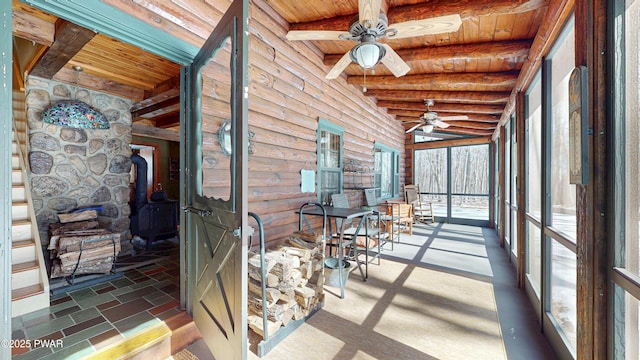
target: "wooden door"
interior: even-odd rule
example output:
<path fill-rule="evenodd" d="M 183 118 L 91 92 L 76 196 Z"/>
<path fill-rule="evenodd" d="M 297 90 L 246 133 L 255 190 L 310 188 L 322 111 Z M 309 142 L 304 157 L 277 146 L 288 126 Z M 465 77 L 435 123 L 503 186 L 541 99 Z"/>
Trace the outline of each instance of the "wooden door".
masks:
<path fill-rule="evenodd" d="M 183 69 L 185 108 L 185 139 L 183 143 L 186 167 L 185 181 L 187 206 L 185 235 L 188 249 L 187 309 L 192 315 L 215 359 L 245 359 L 247 332 L 247 230 L 247 163 L 248 159 L 247 112 L 247 67 L 248 29 L 247 24 L 248 0 L 235 0 L 227 11 L 190 66 Z"/>

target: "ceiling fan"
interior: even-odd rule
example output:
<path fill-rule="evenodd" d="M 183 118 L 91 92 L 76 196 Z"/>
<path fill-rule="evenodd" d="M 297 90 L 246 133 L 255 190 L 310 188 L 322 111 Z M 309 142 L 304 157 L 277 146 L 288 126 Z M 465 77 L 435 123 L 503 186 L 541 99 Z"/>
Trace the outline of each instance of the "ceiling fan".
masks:
<path fill-rule="evenodd" d="M 458 14 L 418 20 L 413 20 L 389 25 L 386 15 L 380 11 L 381 7 L 381 0 L 358 0 L 358 13 L 351 22 L 348 32 L 343 31 L 319 30 L 293 30 L 288 32 L 286 36 L 288 40 L 352 40 L 360 42 L 341 58 L 326 76 L 327 79 L 336 79 L 352 61 L 357 63 L 366 70 L 375 66 L 378 62 L 382 62 L 397 78 L 404 75 L 411 69 L 394 50 L 387 44 L 381 44 L 376 41 L 384 37 L 395 39 L 458 31 L 462 21 Z"/>
<path fill-rule="evenodd" d="M 419 119 L 414 122 L 420 122 L 406 131 L 407 134 L 422 126 L 425 133 L 431 133 L 435 127 L 445 129 L 451 125 L 445 122 L 446 121 L 468 120 L 468 117 L 465 115 L 451 116 L 447 116 L 441 117 L 437 113 L 430 110 L 430 106 L 433 106 L 434 102 L 432 99 L 425 99 L 425 106 L 427 107 L 427 111 Z"/>

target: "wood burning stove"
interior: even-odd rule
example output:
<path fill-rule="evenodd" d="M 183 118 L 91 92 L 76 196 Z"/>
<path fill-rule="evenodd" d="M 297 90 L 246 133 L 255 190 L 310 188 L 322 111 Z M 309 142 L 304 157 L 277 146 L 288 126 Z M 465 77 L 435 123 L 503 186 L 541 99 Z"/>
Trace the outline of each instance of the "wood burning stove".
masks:
<path fill-rule="evenodd" d="M 131 206 L 130 226 L 132 235 L 136 235 L 146 240 L 146 247 L 149 249 L 153 241 L 172 238 L 178 236 L 178 201 L 168 199 L 167 194 L 162 190 L 154 192 L 148 201 L 146 196 L 147 182 L 147 165 L 146 160 L 139 155 L 133 154 L 131 158 L 132 163 L 136 165 L 136 182 L 135 201 Z"/>

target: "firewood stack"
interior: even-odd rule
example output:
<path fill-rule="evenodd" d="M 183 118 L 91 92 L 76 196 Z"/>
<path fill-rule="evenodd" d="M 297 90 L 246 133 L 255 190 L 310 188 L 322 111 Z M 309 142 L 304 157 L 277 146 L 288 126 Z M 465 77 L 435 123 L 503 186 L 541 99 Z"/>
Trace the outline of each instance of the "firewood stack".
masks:
<path fill-rule="evenodd" d="M 321 235 L 296 231 L 286 240 L 286 244 L 265 252 L 264 262 L 266 277 L 266 300 L 268 325 L 268 333 L 270 337 L 283 326 L 287 326 L 291 320 L 303 319 L 324 302 L 324 294 L 323 290 L 324 278 L 322 269 L 323 265 L 323 243 Z M 259 252 L 251 251 L 249 255 L 248 323 L 250 328 L 264 338 L 262 314 L 261 265 Z"/>
<path fill-rule="evenodd" d="M 66 214 L 59 214 L 59 223 L 50 223 L 50 232 L 51 236 L 49 246 L 52 261 L 51 272 L 51 278 L 82 274 L 103 273 L 110 273 L 114 260 L 114 245 L 116 256 L 120 251 L 120 234 L 113 233 L 106 229 L 99 228 L 100 224 L 97 220 L 97 210 L 88 210 L 82 212 Z"/>

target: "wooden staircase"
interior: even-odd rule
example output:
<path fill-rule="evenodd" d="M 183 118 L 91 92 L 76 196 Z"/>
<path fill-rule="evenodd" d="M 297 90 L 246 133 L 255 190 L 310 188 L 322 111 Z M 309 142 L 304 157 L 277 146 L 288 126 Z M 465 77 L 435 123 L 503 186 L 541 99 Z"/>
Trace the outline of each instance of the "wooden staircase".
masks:
<path fill-rule="evenodd" d="M 27 183 L 26 168 L 22 151 L 18 142 L 19 137 L 24 139 L 26 132 L 26 120 L 24 113 L 24 107 L 19 104 L 24 105 L 24 95 L 20 92 L 14 92 L 14 116 L 16 129 L 13 133 L 12 156 L 12 273 L 12 292 L 11 296 L 12 302 L 12 318 L 26 313 L 49 307 L 49 289 L 48 278 L 38 234 L 34 211 L 30 203 L 30 194 Z"/>

